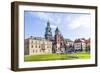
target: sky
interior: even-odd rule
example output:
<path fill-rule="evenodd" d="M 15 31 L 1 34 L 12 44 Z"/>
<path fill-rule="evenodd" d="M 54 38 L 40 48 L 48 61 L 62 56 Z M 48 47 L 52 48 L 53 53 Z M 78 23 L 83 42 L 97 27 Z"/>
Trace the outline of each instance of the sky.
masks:
<path fill-rule="evenodd" d="M 60 12 L 44 12 L 28 11 L 24 11 L 24 32 L 25 38 L 29 38 L 30 36 L 39 37 L 44 37 L 45 33 L 45 29 L 47 25 L 48 20 L 50 23 L 50 28 L 51 26 L 53 36 L 54 36 L 55 30 L 58 27 L 60 31 L 60 32 L 63 36 L 64 38 L 74 40 L 78 38 L 89 38 L 91 33 L 90 30 L 91 32 L 90 27 L 91 22 L 90 20 L 91 16 L 90 18 L 91 15 L 87 13 L 76 13 Z"/>

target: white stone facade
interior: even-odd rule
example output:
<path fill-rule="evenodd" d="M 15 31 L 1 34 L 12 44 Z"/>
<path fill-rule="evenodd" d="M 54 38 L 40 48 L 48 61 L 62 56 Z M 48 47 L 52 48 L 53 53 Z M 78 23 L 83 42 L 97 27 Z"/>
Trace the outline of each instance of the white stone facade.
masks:
<path fill-rule="evenodd" d="M 41 38 L 28 38 L 30 39 L 25 39 L 25 48 L 24 46 L 25 50 L 25 55 L 29 55 L 38 54 L 51 54 L 52 52 L 52 42 L 48 40 Z"/>

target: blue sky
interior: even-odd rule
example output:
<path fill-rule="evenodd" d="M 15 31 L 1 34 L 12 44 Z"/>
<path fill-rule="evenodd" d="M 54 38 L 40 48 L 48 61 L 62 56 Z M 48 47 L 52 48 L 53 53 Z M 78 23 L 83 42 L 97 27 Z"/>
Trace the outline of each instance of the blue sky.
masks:
<path fill-rule="evenodd" d="M 25 29 L 24 30 L 25 38 L 27 38 L 31 36 L 40 37 L 44 37 L 45 31 L 45 29 L 47 25 L 48 20 L 50 23 L 50 27 L 51 25 L 53 36 L 54 34 L 54 30 L 55 32 L 56 27 L 58 27 L 60 31 L 64 38 L 70 39 L 73 40 L 77 38 L 89 38 L 91 33 L 90 30 L 90 22 L 91 24 L 90 19 L 91 14 L 90 16 L 90 14 L 78 13 L 69 13 L 65 12 L 67 13 L 57 12 L 39 12 L 29 11 L 25 11 L 24 14 L 24 25 Z"/>

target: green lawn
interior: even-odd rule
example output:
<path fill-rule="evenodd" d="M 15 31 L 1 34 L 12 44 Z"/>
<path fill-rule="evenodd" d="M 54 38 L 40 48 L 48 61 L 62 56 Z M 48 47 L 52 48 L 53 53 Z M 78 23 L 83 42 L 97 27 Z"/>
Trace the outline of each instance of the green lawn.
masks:
<path fill-rule="evenodd" d="M 90 58 L 90 54 L 85 52 L 78 52 L 80 53 L 76 53 L 66 54 L 50 54 L 36 55 L 27 55 L 24 57 L 24 61 L 27 61 L 25 62 L 30 61 L 42 61 L 55 60 L 67 60 L 80 59 L 89 59 Z"/>

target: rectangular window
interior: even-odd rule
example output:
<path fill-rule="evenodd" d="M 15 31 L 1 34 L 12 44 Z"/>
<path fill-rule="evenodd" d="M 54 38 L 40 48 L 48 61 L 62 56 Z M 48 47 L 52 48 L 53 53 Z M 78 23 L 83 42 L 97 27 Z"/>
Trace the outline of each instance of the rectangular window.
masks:
<path fill-rule="evenodd" d="M 39 47 L 40 49 L 40 44 Z"/>
<path fill-rule="evenodd" d="M 33 44 L 33 41 L 31 41 L 31 44 Z"/>
<path fill-rule="evenodd" d="M 37 45 L 34 47 L 37 48 Z"/>
<path fill-rule="evenodd" d="M 33 45 L 30 47 L 33 48 Z"/>
<path fill-rule="evenodd" d="M 38 52 L 36 49 L 36 54 Z"/>
<path fill-rule="evenodd" d="M 34 49 L 33 52 L 34 54 Z"/>

